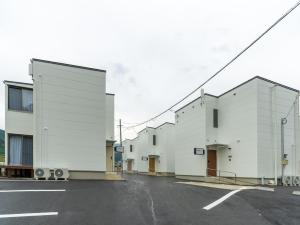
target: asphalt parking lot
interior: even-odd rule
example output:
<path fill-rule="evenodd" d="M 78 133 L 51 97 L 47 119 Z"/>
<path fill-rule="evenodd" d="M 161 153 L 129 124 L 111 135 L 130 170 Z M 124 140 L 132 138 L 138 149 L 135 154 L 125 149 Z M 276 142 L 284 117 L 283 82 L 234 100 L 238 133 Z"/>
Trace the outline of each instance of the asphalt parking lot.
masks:
<path fill-rule="evenodd" d="M 203 210 L 204 207 L 225 195 L 231 191 L 204 187 L 199 187 L 176 183 L 177 180 L 173 178 L 136 175 L 128 175 L 125 181 L 80 181 L 58 182 L 10 181 L 0 181 L 0 224 L 11 225 L 23 224 L 36 225 L 46 224 L 51 225 L 92 225 L 96 224 L 107 225 L 115 225 L 119 224 L 126 225 L 157 225 L 164 224 L 168 225 L 207 224 L 217 225 L 222 224 L 235 225 L 239 224 L 248 225 L 257 224 L 261 225 L 280 224 L 300 224 L 300 196 L 292 195 L 293 190 L 300 191 L 299 187 L 278 188 L 273 192 L 254 190 L 244 190 L 237 193 L 220 204 L 209 210 Z M 27 213 L 43 213 L 39 216 Z M 25 217 L 16 217 L 23 214 L 31 216 Z M 21 192 L 10 192 L 14 190 L 21 190 Z M 5 218 L 13 213 L 13 217 Z"/>

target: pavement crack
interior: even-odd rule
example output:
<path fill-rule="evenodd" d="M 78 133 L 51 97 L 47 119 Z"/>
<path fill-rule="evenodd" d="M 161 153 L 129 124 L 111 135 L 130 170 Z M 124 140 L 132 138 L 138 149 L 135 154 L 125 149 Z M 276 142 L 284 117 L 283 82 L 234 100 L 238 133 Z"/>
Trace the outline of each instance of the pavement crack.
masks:
<path fill-rule="evenodd" d="M 146 192 L 150 200 L 150 207 L 153 223 L 153 225 L 157 225 L 157 219 L 154 206 L 154 202 L 151 194 L 149 190 L 146 190 Z"/>

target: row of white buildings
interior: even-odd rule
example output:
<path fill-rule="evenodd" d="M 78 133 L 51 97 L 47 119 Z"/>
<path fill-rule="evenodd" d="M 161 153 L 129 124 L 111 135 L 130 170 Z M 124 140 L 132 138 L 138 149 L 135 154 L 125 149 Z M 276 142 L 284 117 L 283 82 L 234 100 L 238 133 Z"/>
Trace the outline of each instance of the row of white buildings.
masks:
<path fill-rule="evenodd" d="M 124 157 L 123 170 L 143 173 L 174 174 L 179 178 L 198 179 L 209 176 L 236 177 L 257 182 L 264 180 L 277 181 L 282 175 L 294 177 L 300 175 L 299 97 L 299 91 L 281 84 L 257 76 L 218 96 L 205 94 L 177 110 L 175 114 L 175 124 L 167 123 L 155 128 L 148 127 L 138 133 L 136 139 L 124 141 Z"/>

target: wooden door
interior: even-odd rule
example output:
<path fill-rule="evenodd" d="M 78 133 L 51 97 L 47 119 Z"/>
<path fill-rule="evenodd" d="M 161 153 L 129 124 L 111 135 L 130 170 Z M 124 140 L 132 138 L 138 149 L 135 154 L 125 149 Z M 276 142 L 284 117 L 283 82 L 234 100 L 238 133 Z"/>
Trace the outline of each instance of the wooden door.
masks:
<path fill-rule="evenodd" d="M 132 160 L 129 160 L 127 163 L 127 171 L 132 171 Z"/>
<path fill-rule="evenodd" d="M 217 170 L 217 165 L 216 150 L 208 150 L 207 160 L 208 176 L 216 176 L 217 173 L 216 168 Z"/>
<path fill-rule="evenodd" d="M 149 172 L 155 172 L 155 158 L 149 158 Z"/>

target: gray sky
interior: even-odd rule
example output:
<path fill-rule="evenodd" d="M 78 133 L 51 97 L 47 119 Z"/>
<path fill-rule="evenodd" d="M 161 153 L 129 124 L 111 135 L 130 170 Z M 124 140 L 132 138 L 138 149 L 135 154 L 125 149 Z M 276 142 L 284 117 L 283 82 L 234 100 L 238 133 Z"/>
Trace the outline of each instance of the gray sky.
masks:
<path fill-rule="evenodd" d="M 12 80 L 24 82 L 31 82 L 28 72 L 28 65 L 30 58 L 38 58 L 98 68 L 107 70 L 107 92 L 116 93 L 116 119 L 121 118 L 126 123 L 133 123 L 142 121 L 165 109 L 196 87 L 224 64 L 297 2 L 297 0 L 192 0 L 181 1 L 171 0 L 140 0 L 56 1 L 26 1 L 0 0 L 0 80 Z M 217 78 L 205 86 L 205 91 L 212 94 L 219 94 L 252 77 L 258 75 L 300 89 L 300 69 L 299 65 L 300 53 L 300 7 L 280 24 Z M 4 128 L 4 85 L 0 84 L 0 128 Z M 155 126 L 166 120 L 173 120 L 172 113 L 149 124 Z M 135 131 L 125 131 L 125 137 L 134 137 Z M 199 93 L 188 100 L 198 97 Z"/>

